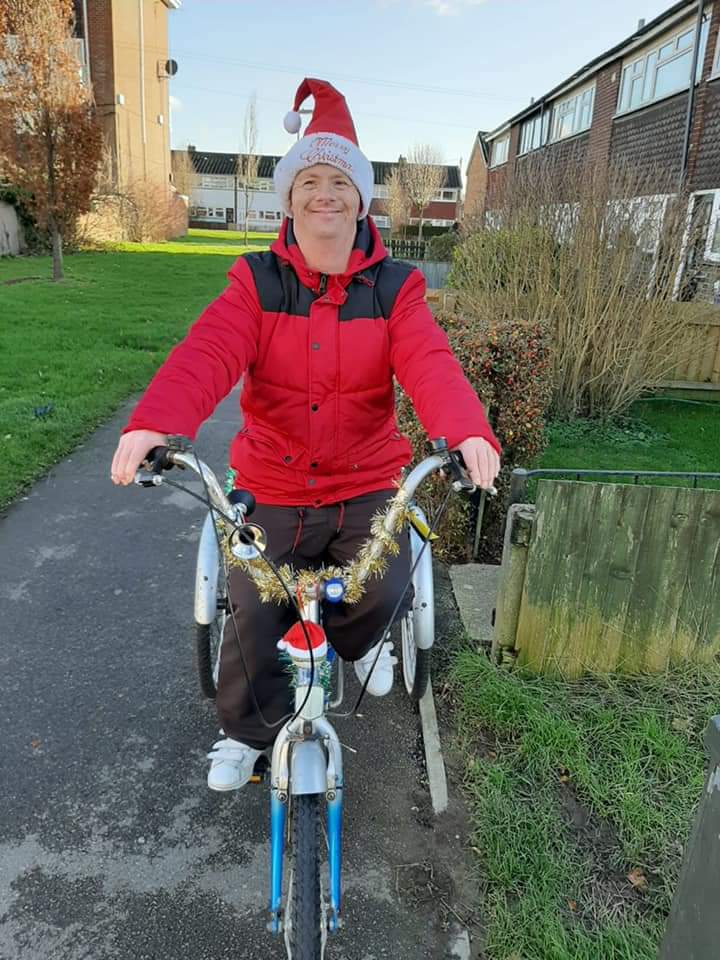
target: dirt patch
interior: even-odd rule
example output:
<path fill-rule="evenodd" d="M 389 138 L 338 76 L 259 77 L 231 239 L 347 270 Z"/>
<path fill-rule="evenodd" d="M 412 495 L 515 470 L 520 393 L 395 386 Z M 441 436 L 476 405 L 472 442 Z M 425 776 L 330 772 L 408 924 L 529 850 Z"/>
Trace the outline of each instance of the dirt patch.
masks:
<path fill-rule="evenodd" d="M 572 915 L 590 929 L 599 924 L 607 924 L 608 920 L 626 921 L 632 913 L 647 914 L 654 913 L 656 909 L 652 886 L 653 878 L 639 871 L 631 872 L 631 868 L 620 869 L 617 865 L 622 856 L 622 844 L 614 826 L 601 818 L 581 801 L 571 783 L 561 783 L 558 792 L 558 799 L 563 818 L 573 841 L 590 866 L 589 876 L 572 911 Z"/>
<path fill-rule="evenodd" d="M 32 281 L 45 280 L 48 278 L 37 276 L 32 276 L 28 277 L 22 277 L 10 279 L 2 282 L 2 285 L 12 285 Z"/>

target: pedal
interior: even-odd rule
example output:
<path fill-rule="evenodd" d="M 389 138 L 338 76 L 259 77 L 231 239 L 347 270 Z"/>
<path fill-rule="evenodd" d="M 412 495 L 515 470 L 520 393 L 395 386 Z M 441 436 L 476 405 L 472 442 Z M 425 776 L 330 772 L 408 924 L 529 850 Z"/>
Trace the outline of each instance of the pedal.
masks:
<path fill-rule="evenodd" d="M 255 784 L 262 784 L 267 778 L 270 766 L 269 758 L 265 754 L 261 754 L 256 761 L 254 767 L 253 772 L 248 783 Z"/>

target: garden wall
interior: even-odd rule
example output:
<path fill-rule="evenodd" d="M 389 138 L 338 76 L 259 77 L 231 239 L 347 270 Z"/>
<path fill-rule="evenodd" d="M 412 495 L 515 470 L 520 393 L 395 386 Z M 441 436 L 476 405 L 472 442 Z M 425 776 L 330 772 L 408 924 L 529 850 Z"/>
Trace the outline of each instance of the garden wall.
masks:
<path fill-rule="evenodd" d="M 23 250 L 25 245 L 23 232 L 14 207 L 0 200 L 0 256 L 9 255 L 19 255 Z"/>

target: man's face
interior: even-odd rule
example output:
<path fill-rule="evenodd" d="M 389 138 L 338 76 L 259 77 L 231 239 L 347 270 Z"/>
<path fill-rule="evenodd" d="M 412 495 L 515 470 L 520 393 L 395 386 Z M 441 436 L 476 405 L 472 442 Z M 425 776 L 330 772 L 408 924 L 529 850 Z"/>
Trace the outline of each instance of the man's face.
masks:
<path fill-rule="evenodd" d="M 291 191 L 290 204 L 295 230 L 317 239 L 333 239 L 355 234 L 360 204 L 359 192 L 350 179 L 335 167 L 323 164 L 317 164 L 300 172 L 294 180 Z"/>

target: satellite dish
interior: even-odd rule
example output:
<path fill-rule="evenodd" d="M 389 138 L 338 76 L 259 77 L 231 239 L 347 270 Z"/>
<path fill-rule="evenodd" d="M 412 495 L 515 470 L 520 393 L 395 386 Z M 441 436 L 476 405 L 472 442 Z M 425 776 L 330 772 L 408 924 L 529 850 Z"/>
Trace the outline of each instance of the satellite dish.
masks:
<path fill-rule="evenodd" d="M 178 70 L 178 66 L 177 62 L 173 59 L 168 59 L 165 64 L 165 71 L 167 75 L 171 77 L 175 76 Z"/>

